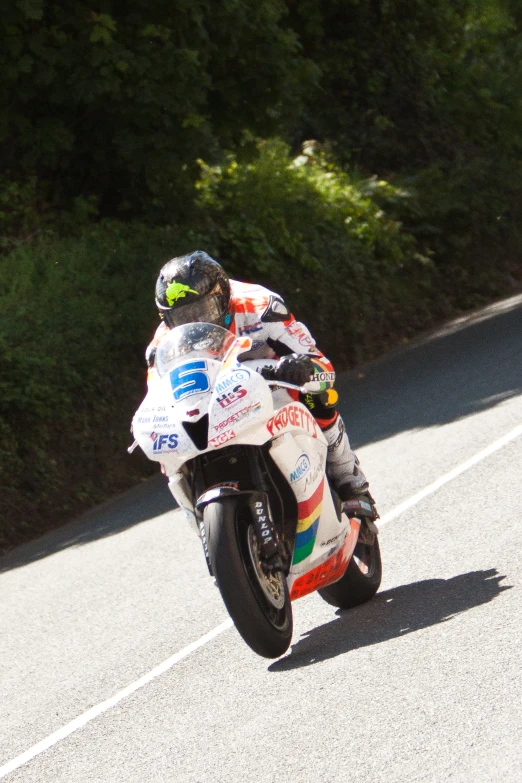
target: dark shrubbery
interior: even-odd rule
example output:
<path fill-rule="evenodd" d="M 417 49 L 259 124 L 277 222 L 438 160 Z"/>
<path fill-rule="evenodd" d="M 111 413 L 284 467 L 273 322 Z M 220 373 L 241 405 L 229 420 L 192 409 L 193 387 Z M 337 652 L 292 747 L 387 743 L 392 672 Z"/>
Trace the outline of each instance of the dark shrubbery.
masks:
<path fill-rule="evenodd" d="M 233 157 L 222 167 L 203 167 L 202 177 L 198 183 L 200 207 L 203 211 L 206 230 L 216 253 L 233 271 L 275 287 L 285 295 L 298 315 L 309 324 L 326 351 L 343 364 L 354 363 L 375 354 L 398 338 L 434 321 L 437 313 L 430 310 L 437 298 L 433 284 L 436 269 L 418 241 L 380 206 L 366 181 L 356 181 L 333 164 L 313 143 L 304 146 L 304 153 L 292 160 L 286 145 L 273 141 L 260 144 L 259 157 L 253 162 L 241 165 Z M 389 199 L 402 200 L 401 191 L 381 180 L 375 187 Z"/>
<path fill-rule="evenodd" d="M 316 68 L 302 59 L 297 35 L 285 25 L 286 4 L 281 0 L 225 0 L 217 4 L 201 0 L 137 0 L 94 4 L 80 0 L 63 4 L 42 0 L 8 3 L 0 22 L 0 106 L 6 107 L 0 117 L 0 167 L 15 179 L 36 173 L 52 205 L 68 208 L 73 197 L 95 196 L 104 215 L 153 216 L 169 221 L 173 214 L 184 214 L 189 201 L 198 156 L 218 156 L 222 148 L 239 143 L 245 128 L 261 136 L 283 130 L 287 121 L 301 109 L 301 96 Z"/>
<path fill-rule="evenodd" d="M 154 266 L 161 261 L 163 238 L 156 231 L 107 225 L 89 230 L 81 238 L 52 240 L 23 245 L 0 259 L 0 273 L 3 284 L 0 294 L 0 507 L 0 545 L 13 544 L 60 521 L 118 488 L 137 480 L 144 466 L 125 458 L 125 449 L 129 444 L 129 419 L 144 390 L 142 350 L 155 317 L 150 296 L 154 281 Z"/>

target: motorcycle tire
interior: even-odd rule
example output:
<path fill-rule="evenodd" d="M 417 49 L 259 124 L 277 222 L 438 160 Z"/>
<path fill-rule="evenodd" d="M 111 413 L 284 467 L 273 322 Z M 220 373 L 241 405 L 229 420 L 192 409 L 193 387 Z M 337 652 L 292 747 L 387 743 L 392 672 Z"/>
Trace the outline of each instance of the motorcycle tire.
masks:
<path fill-rule="evenodd" d="M 357 544 L 344 575 L 339 581 L 317 591 L 327 603 L 342 609 L 353 608 L 370 600 L 376 593 L 380 585 L 382 577 L 382 564 L 378 538 L 376 537 L 373 545 Z"/>
<path fill-rule="evenodd" d="M 237 498 L 226 497 L 208 504 L 204 509 L 203 518 L 207 540 L 207 549 L 213 573 L 227 609 L 239 633 L 250 648 L 259 655 L 268 658 L 276 658 L 284 654 L 290 645 L 293 629 L 292 607 L 285 575 L 280 572 L 263 571 L 257 538 L 249 509 Z"/>

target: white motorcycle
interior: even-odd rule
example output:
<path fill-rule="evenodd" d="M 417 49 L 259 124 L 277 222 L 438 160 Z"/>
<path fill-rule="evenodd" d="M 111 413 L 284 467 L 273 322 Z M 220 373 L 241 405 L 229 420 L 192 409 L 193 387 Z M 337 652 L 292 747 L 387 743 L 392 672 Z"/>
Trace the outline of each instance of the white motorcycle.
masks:
<path fill-rule="evenodd" d="M 131 422 L 135 441 L 149 458 L 161 463 L 172 494 L 200 536 L 210 574 L 214 576 L 229 614 L 246 643 L 258 654 L 272 659 L 283 654 L 290 645 L 293 627 L 292 601 L 316 590 L 329 603 L 342 608 L 350 608 L 372 599 L 381 582 L 381 558 L 376 534 L 366 543 L 359 542 L 360 520 L 348 517 L 325 472 L 327 448 L 325 437 L 307 408 L 289 394 L 289 390 L 309 393 L 309 388 L 266 379 L 268 360 L 241 362 L 241 356 L 253 345 L 249 337 L 235 337 L 230 331 L 212 324 L 192 323 L 170 330 L 157 349 L 154 369 L 149 378 L 149 390 Z"/>

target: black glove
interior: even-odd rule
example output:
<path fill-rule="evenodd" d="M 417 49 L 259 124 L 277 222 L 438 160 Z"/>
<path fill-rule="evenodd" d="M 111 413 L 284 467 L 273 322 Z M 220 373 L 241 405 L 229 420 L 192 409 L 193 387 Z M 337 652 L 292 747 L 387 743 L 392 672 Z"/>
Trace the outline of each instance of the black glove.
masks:
<path fill-rule="evenodd" d="M 306 382 L 310 381 L 314 373 L 314 366 L 309 356 L 295 353 L 282 357 L 279 361 L 274 370 L 274 379 L 293 384 L 299 386 L 303 386 Z"/>

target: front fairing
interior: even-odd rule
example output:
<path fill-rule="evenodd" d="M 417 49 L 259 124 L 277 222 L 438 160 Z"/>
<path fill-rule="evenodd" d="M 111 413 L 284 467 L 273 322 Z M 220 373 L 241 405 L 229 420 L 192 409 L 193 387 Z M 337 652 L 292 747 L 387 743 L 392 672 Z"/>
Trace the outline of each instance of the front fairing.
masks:
<path fill-rule="evenodd" d="M 273 415 L 273 399 L 269 386 L 259 373 L 240 362 L 239 357 L 251 347 L 251 338 L 238 338 L 222 365 L 216 379 L 209 407 L 209 448 L 216 448 L 230 441 L 252 445 L 260 445 L 270 438 L 265 426 L 266 421 Z"/>
<path fill-rule="evenodd" d="M 186 461 L 201 453 L 187 432 L 184 423 L 191 425 L 199 422 L 207 416 L 212 393 L 213 380 L 218 375 L 221 363 L 211 360 L 192 360 L 189 355 L 185 360 L 181 360 L 174 366 L 169 374 L 163 377 L 156 376 L 149 386 L 148 393 L 135 414 L 132 424 L 132 431 L 139 445 L 149 459 L 165 464 L 172 464 L 176 470 Z M 202 377 L 206 376 L 209 382 L 209 388 L 205 390 L 194 388 L 179 400 L 174 398 L 176 383 L 186 381 L 186 377 L 179 377 L 183 371 L 196 373 Z M 196 362 L 196 370 L 192 369 Z"/>
<path fill-rule="evenodd" d="M 184 339 L 189 327 L 180 327 L 169 334 L 160 354 L 159 371 L 151 376 L 148 393 L 136 413 L 132 425 L 134 435 L 139 445 L 149 459 L 161 462 L 166 472 L 171 475 L 179 470 L 183 463 L 200 454 L 233 442 L 260 445 L 271 438 L 264 424 L 273 415 L 273 404 L 270 389 L 260 374 L 242 365 L 237 358 L 251 346 L 250 338 L 236 338 L 227 332 L 231 339 L 223 338 L 224 350 L 208 352 L 205 347 L 206 340 Z M 211 327 L 218 333 L 227 331 L 219 327 Z M 212 348 L 217 348 L 215 339 Z"/>

